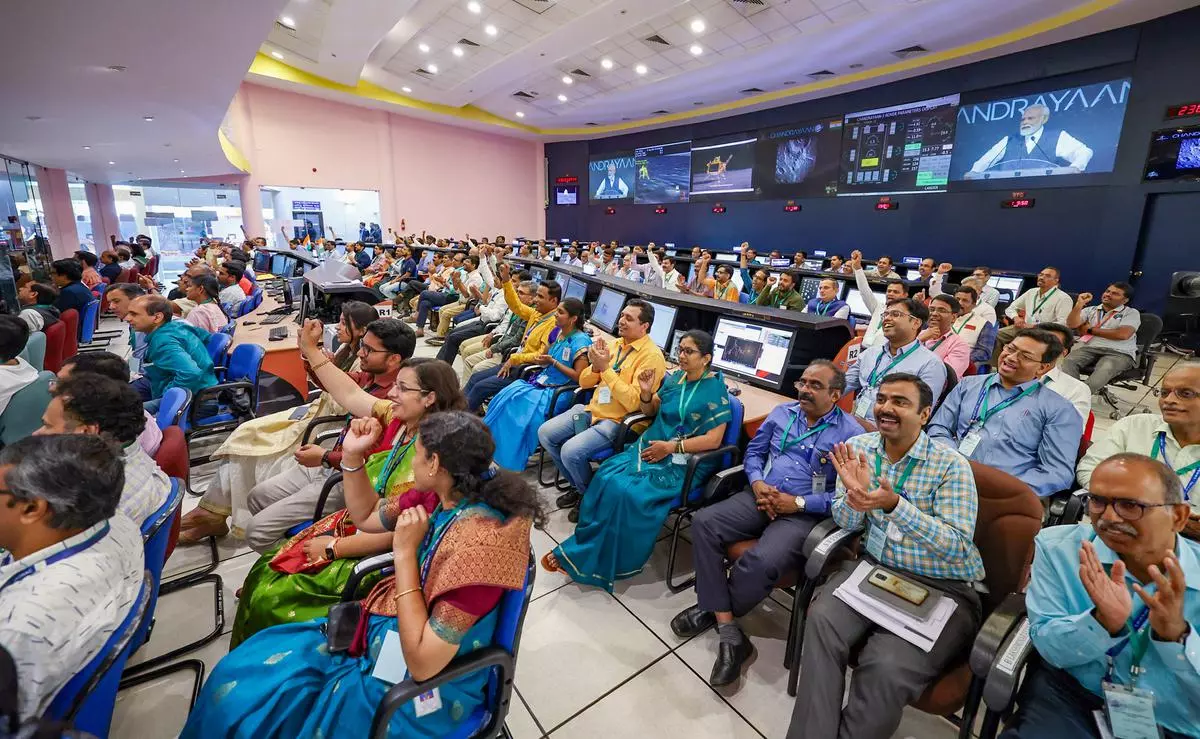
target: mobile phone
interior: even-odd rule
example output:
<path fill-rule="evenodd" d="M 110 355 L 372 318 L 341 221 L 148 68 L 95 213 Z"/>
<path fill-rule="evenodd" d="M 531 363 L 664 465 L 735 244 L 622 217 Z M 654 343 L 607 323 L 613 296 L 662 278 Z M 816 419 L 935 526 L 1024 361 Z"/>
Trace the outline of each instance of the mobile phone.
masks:
<path fill-rule="evenodd" d="M 922 605 L 929 595 L 929 591 L 925 588 L 902 579 L 889 572 L 876 568 L 871 573 L 868 578 L 870 583 L 916 606 Z"/>

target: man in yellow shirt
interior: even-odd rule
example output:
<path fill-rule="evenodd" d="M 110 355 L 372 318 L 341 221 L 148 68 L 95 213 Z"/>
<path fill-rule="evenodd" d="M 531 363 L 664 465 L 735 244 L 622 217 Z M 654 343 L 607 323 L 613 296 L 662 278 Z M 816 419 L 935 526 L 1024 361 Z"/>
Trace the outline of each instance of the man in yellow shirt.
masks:
<path fill-rule="evenodd" d="M 632 299 L 625 305 L 618 320 L 619 339 L 612 346 L 595 337 L 588 353 L 590 365 L 580 373 L 578 384 L 583 389 L 596 388 L 591 400 L 586 406 L 579 404 L 543 424 L 538 433 L 540 442 L 559 470 L 576 489 L 558 498 L 558 507 L 574 507 L 568 516 L 573 523 L 578 517 L 578 504 L 592 477 L 589 460 L 595 453 L 612 443 L 622 418 L 639 410 L 639 389 L 636 377 L 645 368 L 653 369 L 655 389 L 661 382 L 666 370 L 665 356 L 648 335 L 654 319 L 654 307 L 640 299 Z"/>
<path fill-rule="evenodd" d="M 464 389 L 471 411 L 478 411 L 484 403 L 509 384 L 516 380 L 517 374 L 512 369 L 532 362 L 547 351 L 550 333 L 556 325 L 554 319 L 561 297 L 561 288 L 557 281 L 547 280 L 539 285 L 532 306 L 523 304 L 512 284 L 510 267 L 502 262 L 497 268 L 498 278 L 502 285 L 507 305 L 512 312 L 527 321 L 522 346 L 503 363 L 497 367 L 478 371 L 471 375 Z"/>

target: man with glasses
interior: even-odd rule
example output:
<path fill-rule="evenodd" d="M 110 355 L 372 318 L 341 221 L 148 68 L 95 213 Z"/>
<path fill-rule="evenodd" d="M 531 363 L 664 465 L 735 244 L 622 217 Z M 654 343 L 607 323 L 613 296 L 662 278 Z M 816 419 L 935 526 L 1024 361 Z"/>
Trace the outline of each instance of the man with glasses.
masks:
<path fill-rule="evenodd" d="M 886 376 L 895 373 L 909 373 L 920 377 L 932 391 L 935 404 L 947 382 L 945 365 L 933 352 L 921 345 L 917 338 L 922 326 L 929 316 L 928 308 L 915 299 L 903 298 L 889 301 L 885 310 L 880 312 L 880 323 L 885 342 L 868 348 L 861 353 L 857 362 L 849 367 L 846 378 L 846 392 L 857 393 L 854 405 L 854 414 L 869 421 L 874 420 L 875 394 Z"/>
<path fill-rule="evenodd" d="M 980 365 L 985 364 L 989 361 L 995 344 L 997 332 L 995 308 L 986 302 L 981 301 L 977 287 L 980 283 L 968 277 L 953 293 L 961 308 L 960 315 L 951 328 L 971 348 L 970 361 Z"/>
<path fill-rule="evenodd" d="M 1015 337 L 1020 330 L 1033 327 L 1042 322 L 1066 323 L 1074 303 L 1070 296 L 1060 288 L 1060 272 L 1057 267 L 1047 266 L 1041 270 L 1037 277 L 1036 287 L 1032 288 L 1013 301 L 1005 311 L 1005 315 L 1012 321 L 1011 325 L 999 330 L 991 364 L 995 366 L 999 360 L 1000 353 L 1005 345 Z"/>
<path fill-rule="evenodd" d="M 979 302 L 988 304 L 994 309 L 997 307 L 1000 299 L 1000 292 L 989 284 L 992 277 L 992 270 L 986 266 L 977 266 L 973 271 L 971 277 L 979 282 L 980 286 L 979 291 Z"/>
<path fill-rule="evenodd" d="M 1200 596 L 1200 545 L 1178 536 L 1189 518 L 1178 476 L 1167 465 L 1139 453 L 1120 453 L 1096 466 L 1085 502 L 1090 524 L 1044 528 L 1036 538 L 1032 574 L 1026 600 L 1032 642 L 1045 664 L 1028 671 L 1018 699 L 1019 708 L 1001 739 L 1048 739 L 1062 737 L 1139 736 L 1192 737 L 1200 723 Z"/>
<path fill-rule="evenodd" d="M 967 376 L 951 390 L 929 423 L 928 434 L 935 441 L 954 448 L 971 461 L 977 475 L 986 473 L 987 466 L 1017 477 L 1042 497 L 1067 489 L 1071 483 L 1073 467 L 1083 430 L 1082 420 L 1070 402 L 1044 386 L 1042 378 L 1054 365 L 1063 349 L 1055 334 L 1039 329 L 1022 329 L 1004 350 L 995 374 Z"/>
<path fill-rule="evenodd" d="M 922 344 L 954 371 L 958 379 L 962 378 L 970 363 L 970 348 L 953 329 L 957 318 L 961 314 L 962 310 L 957 300 L 952 296 L 941 294 L 933 297 L 928 305 L 929 315 L 929 325 L 918 337 Z"/>
<path fill-rule="evenodd" d="M 715 687 L 735 682 L 754 649 L 734 618 L 744 616 L 765 599 L 783 574 L 803 567 L 802 545 L 815 524 L 829 515 L 836 475 L 830 456 L 835 445 L 864 432 L 856 420 L 836 407 L 845 383 L 845 375 L 829 360 L 813 360 L 796 383 L 799 401 L 775 406 L 748 445 L 743 465 L 750 487 L 717 504 L 701 509 L 691 527 L 698 603 L 677 614 L 671 622 L 673 633 L 687 640 L 716 624 L 719 637 L 717 657 L 708 682 Z M 726 546 L 754 538 L 755 544 L 726 568 Z"/>
<path fill-rule="evenodd" d="M 292 526 L 310 518 L 326 479 L 340 469 L 341 456 L 340 441 L 330 450 L 312 442 L 299 446 L 294 453 L 294 459 L 283 463 L 280 472 L 259 482 L 248 492 L 247 506 L 252 517 L 245 529 L 247 543 L 258 552 L 266 551 Z M 360 342 L 358 354 L 360 371 L 348 374 L 359 386 L 375 397 L 384 399 L 394 383 L 399 370 L 415 351 L 416 337 L 411 327 L 397 319 L 380 319 L 370 323 Z M 179 541 L 184 544 L 195 543 L 211 536 L 223 536 L 229 532 L 226 519 L 233 513 L 231 486 L 219 482 L 224 472 L 220 468 L 196 509 L 183 517 Z M 341 486 L 336 486 L 330 495 L 326 509 L 333 511 L 343 506 Z M 314 373 L 309 376 L 320 386 Z M 343 436 L 351 420 L 348 416 Z"/>

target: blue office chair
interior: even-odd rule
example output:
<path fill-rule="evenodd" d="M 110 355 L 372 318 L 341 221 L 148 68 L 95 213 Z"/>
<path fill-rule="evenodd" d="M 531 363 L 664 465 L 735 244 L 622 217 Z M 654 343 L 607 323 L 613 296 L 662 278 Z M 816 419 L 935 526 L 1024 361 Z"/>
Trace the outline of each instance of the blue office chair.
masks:
<path fill-rule="evenodd" d="M 80 351 L 98 350 L 109 344 L 106 339 L 103 346 L 90 346 L 94 339 L 99 317 L 100 300 L 92 300 L 83 307 L 80 317 L 79 338 Z"/>
<path fill-rule="evenodd" d="M 244 344 L 237 347 L 230 353 L 228 365 L 219 384 L 196 392 L 180 424 L 189 443 L 194 439 L 229 432 L 245 421 L 256 417 L 259 391 L 258 387 L 265 349 L 255 344 Z M 192 465 L 207 463 L 211 459 L 208 455 L 190 460 Z M 225 334 L 213 334 L 222 337 L 228 340 Z"/>
<path fill-rule="evenodd" d="M 153 587 L 152 576 L 147 572 L 138 596 L 123 621 L 102 647 L 97 655 L 59 691 L 44 714 L 46 720 L 59 721 L 70 725 L 75 729 L 103 739 L 108 736 L 120 678 L 132 648 L 135 633 L 147 610 Z"/>
<path fill-rule="evenodd" d="M 227 353 L 232 341 L 232 336 L 224 333 L 219 332 L 210 335 L 206 342 L 206 348 L 218 379 L 222 379 L 222 375 L 227 361 Z"/>
<path fill-rule="evenodd" d="M 178 424 L 181 420 L 184 409 L 190 404 L 192 393 L 185 388 L 171 387 L 163 394 L 159 408 L 155 418 L 156 423 L 161 430 L 165 430 L 167 427 Z"/>
<path fill-rule="evenodd" d="M 51 400 L 50 387 L 56 377 L 54 373 L 43 369 L 33 382 L 18 391 L 13 395 L 4 411 L 0 416 L 0 444 L 9 445 L 30 435 L 42 425 L 42 416 Z"/>
<path fill-rule="evenodd" d="M 750 299 L 748 294 L 740 292 L 739 295 L 739 304 L 746 304 L 750 303 Z"/>
<path fill-rule="evenodd" d="M 38 371 L 44 370 L 44 363 L 46 347 L 46 335 L 40 331 L 30 333 L 25 346 L 18 355 L 23 358 Z"/>
<path fill-rule="evenodd" d="M 220 333 L 226 334 L 231 337 L 233 337 L 236 327 L 236 321 L 230 320 L 227 324 L 220 329 L 219 330 Z"/>

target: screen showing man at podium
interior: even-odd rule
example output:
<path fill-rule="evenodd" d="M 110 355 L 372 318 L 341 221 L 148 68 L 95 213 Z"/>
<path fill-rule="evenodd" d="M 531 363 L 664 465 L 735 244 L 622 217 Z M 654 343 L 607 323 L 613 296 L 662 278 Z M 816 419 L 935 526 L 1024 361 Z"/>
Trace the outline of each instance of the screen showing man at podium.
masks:
<path fill-rule="evenodd" d="M 959 107 L 955 144 L 955 161 L 950 169 L 953 180 L 974 180 L 1108 172 L 1112 170 L 1130 86 L 1128 78 L 1048 92 L 1012 96 L 973 103 L 964 103 Z"/>

